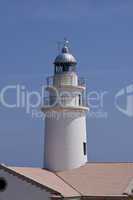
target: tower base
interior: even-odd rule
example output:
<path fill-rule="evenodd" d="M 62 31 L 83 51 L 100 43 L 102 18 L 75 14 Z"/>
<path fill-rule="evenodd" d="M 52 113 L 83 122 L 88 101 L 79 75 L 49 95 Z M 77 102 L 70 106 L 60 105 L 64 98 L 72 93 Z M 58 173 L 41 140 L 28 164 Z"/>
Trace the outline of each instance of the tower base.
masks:
<path fill-rule="evenodd" d="M 79 167 L 83 165 L 87 162 L 87 158 L 86 137 L 86 114 L 87 113 L 78 111 L 72 112 L 68 111 L 70 112 L 50 112 L 46 114 L 45 123 L 45 150 L 44 167 L 49 169 L 50 170 L 55 171 L 59 171 L 71 169 Z"/>

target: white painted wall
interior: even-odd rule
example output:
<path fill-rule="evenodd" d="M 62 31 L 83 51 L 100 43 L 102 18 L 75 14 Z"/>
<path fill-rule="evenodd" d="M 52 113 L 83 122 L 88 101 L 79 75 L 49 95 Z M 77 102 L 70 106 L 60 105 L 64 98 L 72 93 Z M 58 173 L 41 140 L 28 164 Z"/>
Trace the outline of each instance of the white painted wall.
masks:
<path fill-rule="evenodd" d="M 85 115 L 87 113 L 83 112 L 81 117 L 81 112 L 76 111 L 76 112 L 69 113 L 71 112 L 64 113 L 66 112 L 55 113 L 58 115 L 54 117 L 47 117 L 46 115 L 45 122 L 45 152 L 44 167 L 45 167 L 51 170 L 58 171 L 63 171 L 61 170 L 76 168 L 86 163 L 87 161 L 87 155 L 84 155 L 83 148 L 83 142 L 86 142 L 86 119 Z"/>
<path fill-rule="evenodd" d="M 6 172 L 2 169 L 0 169 L 0 177 L 4 177 L 8 184 L 6 190 L 2 192 L 0 192 L 0 200 L 46 200 L 50 199 L 50 193 L 26 182 L 25 181 L 20 179 L 17 177 L 12 175 L 7 172 Z"/>
<path fill-rule="evenodd" d="M 83 145 L 84 141 L 86 144 L 86 111 L 81 109 L 82 103 L 82 98 L 81 98 L 83 94 L 84 88 L 78 87 L 78 75 L 74 72 L 64 72 L 60 74 L 55 74 L 54 77 L 53 87 L 55 87 L 59 97 L 56 102 L 53 106 L 53 111 L 50 110 L 49 115 L 46 114 L 45 123 L 45 149 L 44 162 L 44 166 L 50 170 L 57 171 L 67 170 L 79 167 L 87 162 L 87 155 L 84 155 L 84 150 Z M 50 102 L 54 102 L 52 100 L 55 94 L 50 90 Z M 54 108 L 58 107 L 58 111 L 54 116 Z"/>
<path fill-rule="evenodd" d="M 67 73 L 60 74 L 56 75 L 58 74 L 54 75 L 54 84 L 53 85 L 58 88 L 59 87 L 64 85 L 68 85 L 77 86 L 78 84 L 78 77 L 76 73 L 72 72 L 71 73 L 65 72 Z"/>

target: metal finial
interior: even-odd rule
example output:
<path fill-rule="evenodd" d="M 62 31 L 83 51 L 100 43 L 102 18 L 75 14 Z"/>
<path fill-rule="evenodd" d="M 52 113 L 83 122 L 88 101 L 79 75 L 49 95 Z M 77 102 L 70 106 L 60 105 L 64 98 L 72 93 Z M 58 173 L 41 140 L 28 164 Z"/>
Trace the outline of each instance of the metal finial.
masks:
<path fill-rule="evenodd" d="M 64 41 L 56 43 L 58 44 L 59 55 L 55 58 L 54 64 L 57 66 L 60 66 L 65 64 L 69 65 L 69 64 L 74 66 L 78 63 L 77 62 L 75 58 L 70 52 L 69 48 L 68 44 L 69 46 L 69 41 L 65 38 L 64 37 Z M 62 45 L 62 49 L 61 47 Z"/>
<path fill-rule="evenodd" d="M 65 36 L 64 41 L 64 47 L 68 47 L 69 46 L 69 42 Z"/>
<path fill-rule="evenodd" d="M 58 53 L 60 54 L 61 52 L 64 53 L 69 53 L 69 42 L 66 37 L 65 39 L 64 37 L 64 41 L 60 42 L 62 41 L 58 41 L 57 44 Z M 64 47 L 61 47 L 62 46 Z"/>

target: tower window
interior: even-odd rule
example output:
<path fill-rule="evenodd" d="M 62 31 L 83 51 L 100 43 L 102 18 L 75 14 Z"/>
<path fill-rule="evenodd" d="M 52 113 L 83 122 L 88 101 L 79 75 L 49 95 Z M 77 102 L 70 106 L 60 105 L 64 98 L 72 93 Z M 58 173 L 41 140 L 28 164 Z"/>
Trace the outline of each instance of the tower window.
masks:
<path fill-rule="evenodd" d="M 79 95 L 79 105 L 81 105 L 81 95 Z"/>
<path fill-rule="evenodd" d="M 63 68 L 63 72 L 65 72 L 69 71 L 69 66 L 65 66 L 64 64 Z"/>
<path fill-rule="evenodd" d="M 87 155 L 87 147 L 86 142 L 83 142 L 83 149 L 84 155 Z"/>
<path fill-rule="evenodd" d="M 62 72 L 62 66 L 55 66 L 55 73 L 57 74 Z"/>

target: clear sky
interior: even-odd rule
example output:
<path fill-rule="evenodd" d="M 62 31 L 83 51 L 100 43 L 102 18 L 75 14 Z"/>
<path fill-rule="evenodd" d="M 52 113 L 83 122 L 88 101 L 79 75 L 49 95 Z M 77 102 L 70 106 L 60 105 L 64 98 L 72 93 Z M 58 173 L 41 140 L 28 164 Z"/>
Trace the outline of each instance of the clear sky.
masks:
<path fill-rule="evenodd" d="M 99 96 L 105 93 L 102 104 L 98 104 L 97 99 L 95 103 L 100 106 L 92 111 L 97 115 L 94 117 L 88 115 L 87 120 L 88 150 L 88 157 L 90 161 L 133 161 L 133 99 L 131 94 L 128 102 L 128 95 L 122 95 L 115 106 L 115 95 L 122 89 L 133 84 L 133 0 L 127 0 L 54 0 L 0 0 L 0 67 L 1 71 L 0 76 L 0 92 L 6 85 L 24 85 L 30 91 L 35 90 L 39 91 L 47 76 L 53 74 L 53 60 L 58 53 L 57 46 L 57 41 L 62 41 L 64 37 L 68 38 L 70 42 L 71 50 L 78 60 L 78 71 L 81 76 L 85 76 L 88 85 L 87 92 L 96 92 Z M 32 118 L 31 114 L 26 114 L 25 109 L 19 108 L 13 109 L 5 108 L 0 100 L 0 163 L 12 165 L 21 165 L 42 166 L 43 155 L 44 121 L 38 118 Z M 12 89 L 6 96 L 6 100 L 13 103 L 15 98 L 15 93 Z M 103 116 L 99 117 L 97 116 L 99 109 Z"/>

